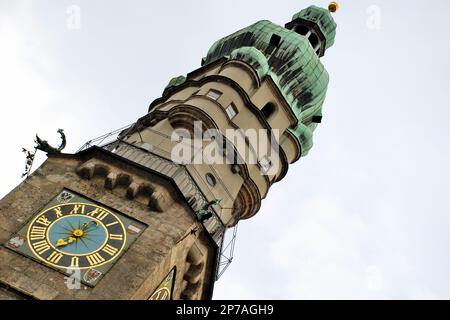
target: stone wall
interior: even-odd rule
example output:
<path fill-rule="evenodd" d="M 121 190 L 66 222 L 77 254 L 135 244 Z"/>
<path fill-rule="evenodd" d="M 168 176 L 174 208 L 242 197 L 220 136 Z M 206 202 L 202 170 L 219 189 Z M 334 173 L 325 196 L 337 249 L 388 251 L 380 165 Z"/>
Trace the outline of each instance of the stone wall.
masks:
<path fill-rule="evenodd" d="M 155 173 L 143 170 L 100 150 L 92 150 L 76 155 L 66 155 L 62 154 L 50 156 L 41 167 L 0 201 L 0 281 L 3 285 L 36 299 L 148 299 L 171 269 L 176 266 L 175 288 L 173 294 L 173 299 L 203 299 L 210 298 L 214 281 L 216 260 L 216 245 L 205 233 L 202 225 L 195 220 L 192 210 L 174 186 Z M 69 290 L 65 284 L 64 274 L 6 248 L 2 245 L 49 201 L 64 188 L 70 189 L 147 224 L 147 228 L 115 264 L 112 268 L 94 288 L 82 285 L 80 290 Z M 1 290 L 0 299 L 8 296 L 7 290 Z"/>

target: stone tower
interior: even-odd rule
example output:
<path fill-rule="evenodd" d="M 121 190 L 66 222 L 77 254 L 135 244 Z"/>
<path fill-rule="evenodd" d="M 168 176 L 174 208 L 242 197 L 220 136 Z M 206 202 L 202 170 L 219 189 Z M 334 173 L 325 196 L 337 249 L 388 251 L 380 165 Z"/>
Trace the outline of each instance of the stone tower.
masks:
<path fill-rule="evenodd" d="M 226 229 L 256 214 L 271 185 L 281 180 L 287 172 L 288 166 L 307 154 L 312 146 L 313 131 L 322 118 L 322 108 L 328 83 L 328 75 L 319 59 L 334 42 L 336 26 L 328 10 L 312 6 L 294 15 L 292 20 L 283 27 L 268 21 L 260 21 L 217 41 L 202 60 L 200 68 L 184 76 L 172 78 L 161 97 L 151 102 L 147 114 L 130 126 L 88 142 L 75 155 L 50 151 L 44 164 L 0 201 L 0 299 L 211 299 L 217 274 Z"/>

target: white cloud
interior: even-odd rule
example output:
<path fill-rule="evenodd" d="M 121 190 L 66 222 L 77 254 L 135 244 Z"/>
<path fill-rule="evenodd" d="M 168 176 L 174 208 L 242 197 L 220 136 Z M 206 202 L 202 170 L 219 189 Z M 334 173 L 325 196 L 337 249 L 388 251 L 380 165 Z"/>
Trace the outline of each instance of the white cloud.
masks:
<path fill-rule="evenodd" d="M 282 268 L 282 272 L 289 274 L 290 279 L 287 283 L 286 296 L 295 296 L 301 298 L 343 298 L 355 296 L 365 288 L 365 268 L 360 245 L 360 238 L 364 236 L 367 227 L 359 216 L 342 211 L 336 199 L 329 196 L 323 196 L 313 199 L 297 210 L 303 213 L 298 215 L 298 219 L 291 222 L 289 227 L 270 247 L 270 254 L 275 262 Z"/>
<path fill-rule="evenodd" d="M 222 300 L 234 300 L 238 299 L 243 300 L 251 300 L 255 299 L 255 293 L 247 286 L 238 282 L 228 281 L 220 285 L 215 288 L 214 293 L 214 298 Z"/>
<path fill-rule="evenodd" d="M 281 232 L 278 238 L 270 245 L 269 253 L 273 263 L 273 269 L 286 276 L 279 289 L 284 297 L 295 297 L 301 299 L 362 299 L 401 298 L 425 298 L 436 295 L 419 282 L 413 281 L 420 271 L 414 268 L 406 255 L 399 254 L 395 246 L 397 239 L 383 223 L 379 225 L 369 225 L 369 220 L 365 220 L 365 215 L 353 213 L 343 208 L 349 207 L 339 203 L 336 197 L 328 195 L 323 195 L 312 199 L 299 208 L 297 218 L 289 224 L 289 228 L 285 232 Z M 374 234 L 370 231 L 373 226 L 380 228 L 378 233 L 385 236 L 372 238 Z M 399 226 L 391 219 L 394 228 Z M 386 218 L 381 214 L 380 219 Z"/>
<path fill-rule="evenodd" d="M 20 175 L 23 171 L 25 159 L 21 152 L 21 146 L 31 149 L 36 127 L 43 124 L 44 120 L 43 116 L 56 98 L 56 92 L 46 80 L 46 74 L 51 63 L 47 60 L 39 41 L 41 36 L 37 30 L 31 31 L 29 27 L 30 17 L 24 13 L 27 9 L 27 1 L 17 1 L 16 6 L 10 6 L 8 16 L 0 16 L 0 71 L 0 105 L 2 109 L 1 125 L 2 149 L 7 152 L 9 156 L 2 158 L 2 167 L 9 170 L 2 170 L 2 183 L 0 187 L 0 193 L 3 194 L 20 181 Z M 39 158 L 36 162 L 40 162 L 43 158 Z"/>

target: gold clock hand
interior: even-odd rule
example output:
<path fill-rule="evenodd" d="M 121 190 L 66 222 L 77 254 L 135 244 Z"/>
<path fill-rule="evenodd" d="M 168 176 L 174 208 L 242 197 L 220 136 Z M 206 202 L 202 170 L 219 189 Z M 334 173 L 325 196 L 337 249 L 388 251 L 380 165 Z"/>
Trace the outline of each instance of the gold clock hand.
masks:
<path fill-rule="evenodd" d="M 75 239 L 77 238 L 72 237 L 74 236 L 70 236 L 65 239 L 58 239 L 56 245 L 56 247 L 61 247 L 66 246 L 71 243 L 77 240 Z"/>
<path fill-rule="evenodd" d="M 90 221 L 89 223 L 85 222 L 86 223 L 83 223 L 82 229 L 83 231 L 87 231 L 90 227 L 90 226 L 92 223 L 95 228 L 99 227 L 98 226 L 98 223 L 94 221 Z"/>
<path fill-rule="evenodd" d="M 68 245 L 68 243 L 63 239 L 58 239 L 56 245 L 56 247 L 60 247 Z"/>
<path fill-rule="evenodd" d="M 57 240 L 56 247 L 62 247 L 66 246 L 71 243 L 76 242 L 77 242 L 77 239 L 80 239 L 85 246 L 87 247 L 82 238 L 85 234 L 85 233 L 91 226 L 92 225 L 96 228 L 98 227 L 98 223 L 94 221 L 89 221 L 91 222 L 85 222 L 80 228 L 73 230 L 72 234 L 66 238 L 62 238 Z"/>

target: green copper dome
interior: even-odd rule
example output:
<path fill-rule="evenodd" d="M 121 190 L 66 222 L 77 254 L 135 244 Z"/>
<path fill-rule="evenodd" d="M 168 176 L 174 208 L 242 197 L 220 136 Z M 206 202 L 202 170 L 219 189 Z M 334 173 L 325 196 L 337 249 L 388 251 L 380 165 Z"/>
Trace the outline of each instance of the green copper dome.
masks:
<path fill-rule="evenodd" d="M 327 49 L 333 45 L 334 43 L 336 32 L 336 28 L 337 26 L 332 17 L 330 12 L 326 9 L 315 6 L 311 6 L 298 12 L 293 16 L 292 21 L 301 20 L 309 22 L 317 25 L 321 33 L 325 39 L 325 49 Z"/>
<path fill-rule="evenodd" d="M 234 59 L 243 61 L 252 66 L 257 73 L 259 78 L 263 79 L 265 75 L 269 72 L 269 65 L 265 55 L 260 51 L 254 47 L 240 47 L 240 48 L 233 50 L 230 55 L 230 59 Z"/>
<path fill-rule="evenodd" d="M 219 59 L 224 58 L 243 61 L 252 67 L 262 81 L 268 75 L 277 86 L 298 120 L 297 125 L 289 129 L 291 133 L 297 140 L 301 148 L 301 156 L 305 156 L 312 146 L 312 140 L 313 132 L 322 117 L 322 106 L 324 101 L 329 80 L 328 74 L 320 61 L 319 57 L 323 55 L 326 49 L 333 45 L 336 31 L 336 25 L 329 11 L 315 6 L 311 6 L 294 15 L 292 20 L 283 27 L 266 20 L 260 21 L 215 42 L 203 60 L 202 64 L 209 64 Z M 172 79 L 166 89 L 177 86 L 185 82 L 186 78 L 181 76 Z"/>
<path fill-rule="evenodd" d="M 312 140 L 313 132 L 322 116 L 322 108 L 329 80 L 328 74 L 320 61 L 319 56 L 325 49 L 325 44 L 320 52 L 315 50 L 307 36 L 295 32 L 295 27 L 304 25 L 312 29 L 321 31 L 326 39 L 326 48 L 330 47 L 334 41 L 336 25 L 328 10 L 312 6 L 294 15 L 294 19 L 285 28 L 266 20 L 260 21 L 215 42 L 204 59 L 205 65 L 221 58 L 235 59 L 245 62 L 254 68 L 261 80 L 266 76 L 270 76 L 282 93 L 298 120 L 297 125 L 289 130 L 297 139 L 301 147 L 301 156 L 306 155 L 312 146 Z"/>
<path fill-rule="evenodd" d="M 186 81 L 186 77 L 181 75 L 182 76 L 178 76 L 171 79 L 165 89 L 166 89 L 180 85 Z"/>

